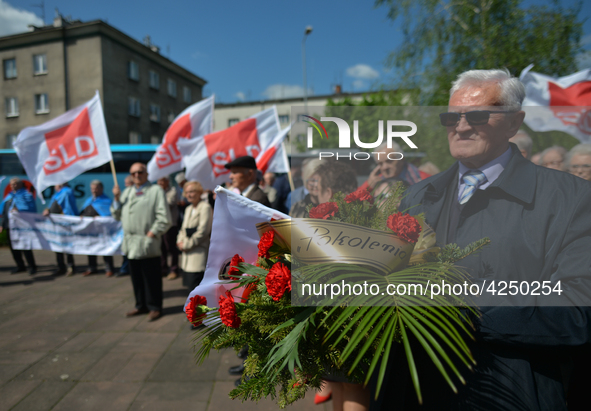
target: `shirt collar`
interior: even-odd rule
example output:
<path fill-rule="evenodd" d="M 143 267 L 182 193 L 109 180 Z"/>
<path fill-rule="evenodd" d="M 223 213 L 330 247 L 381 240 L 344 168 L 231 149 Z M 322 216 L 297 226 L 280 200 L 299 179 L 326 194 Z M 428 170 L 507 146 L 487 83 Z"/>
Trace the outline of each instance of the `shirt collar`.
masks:
<path fill-rule="evenodd" d="M 151 183 L 147 182 L 145 183 L 139 187 L 138 187 L 134 185 L 136 192 L 136 193 L 141 191 L 148 186 L 149 186 L 149 184 Z"/>
<path fill-rule="evenodd" d="M 244 196 L 248 195 L 254 188 L 255 187 L 255 183 L 251 184 L 250 184 L 246 189 L 242 191 L 241 195 Z"/>
<path fill-rule="evenodd" d="M 490 185 L 496 180 L 506 167 L 511 157 L 511 148 L 509 147 L 505 152 L 498 157 L 494 159 L 488 163 L 477 169 L 483 172 L 487 179 L 487 181 L 479 186 L 479 189 L 484 189 Z M 464 165 L 463 163 L 459 162 L 458 184 L 462 185 L 463 183 L 462 177 L 469 171 L 474 170 Z"/>

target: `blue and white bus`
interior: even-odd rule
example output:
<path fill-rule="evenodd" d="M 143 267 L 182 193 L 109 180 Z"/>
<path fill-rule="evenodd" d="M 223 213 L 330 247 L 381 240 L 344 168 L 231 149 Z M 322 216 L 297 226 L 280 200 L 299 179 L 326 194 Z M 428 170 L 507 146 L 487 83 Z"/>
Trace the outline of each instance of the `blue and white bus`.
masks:
<path fill-rule="evenodd" d="M 118 184 L 124 188 L 124 179 L 129 174 L 129 170 L 132 164 L 136 162 L 140 162 L 147 163 L 153 156 L 158 146 L 145 144 L 135 145 L 124 144 L 122 145 L 111 145 L 111 149 L 117 175 Z M 80 175 L 69 182 L 70 186 L 73 190 L 77 201 L 77 205 L 80 210 L 84 201 L 90 194 L 90 181 L 97 179 L 103 182 L 105 194 L 112 197 L 111 191 L 113 186 L 113 179 L 109 163 L 102 166 L 86 172 Z M 6 177 L 0 184 L 0 196 L 4 197 L 11 189 L 8 187 L 9 181 L 12 177 L 18 177 L 24 180 L 28 180 L 24 170 L 14 150 L 15 149 L 0 149 L 0 177 L 4 176 Z M 53 194 L 53 186 L 43 191 L 43 196 L 47 202 Z M 39 213 L 50 204 L 43 205 L 39 199 L 37 199 L 37 209 Z"/>

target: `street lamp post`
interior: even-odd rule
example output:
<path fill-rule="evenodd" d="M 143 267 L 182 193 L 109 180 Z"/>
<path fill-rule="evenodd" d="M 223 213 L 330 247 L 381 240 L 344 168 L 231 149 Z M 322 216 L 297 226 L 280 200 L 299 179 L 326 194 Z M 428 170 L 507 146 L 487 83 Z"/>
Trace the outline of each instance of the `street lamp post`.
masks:
<path fill-rule="evenodd" d="M 302 48 L 303 70 L 303 77 L 304 89 L 303 93 L 304 97 L 305 112 L 307 115 L 307 89 L 306 66 L 306 62 L 305 43 L 307 36 L 311 33 L 313 29 L 312 26 L 307 26 L 305 30 L 304 36 L 302 42 Z"/>

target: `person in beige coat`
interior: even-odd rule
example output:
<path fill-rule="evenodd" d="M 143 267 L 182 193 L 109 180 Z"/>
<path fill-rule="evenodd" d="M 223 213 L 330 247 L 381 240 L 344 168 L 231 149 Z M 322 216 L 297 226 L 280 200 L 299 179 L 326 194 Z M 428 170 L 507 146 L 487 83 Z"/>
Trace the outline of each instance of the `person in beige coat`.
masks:
<path fill-rule="evenodd" d="M 208 202 L 200 200 L 204 190 L 200 183 L 195 181 L 189 181 L 184 186 L 184 195 L 190 203 L 185 210 L 183 222 L 177 238 L 177 246 L 182 253 L 180 261 L 180 266 L 183 272 L 183 284 L 192 290 L 200 283 L 203 278 L 206 265 L 212 225 L 212 210 Z"/>
<path fill-rule="evenodd" d="M 133 288 L 136 300 L 135 309 L 127 313 L 127 316 L 133 316 L 149 312 L 149 320 L 153 321 L 161 316 L 163 299 L 162 280 L 160 271 L 161 237 L 171 226 L 171 216 L 164 192 L 160 186 L 150 184 L 147 180 L 147 170 L 144 163 L 136 163 L 131 166 L 130 172 L 134 184 L 122 192 L 118 186 L 113 187 L 114 200 L 111 209 L 112 216 L 116 219 L 122 221 L 124 236 L 122 246 L 122 252 L 128 257 Z"/>

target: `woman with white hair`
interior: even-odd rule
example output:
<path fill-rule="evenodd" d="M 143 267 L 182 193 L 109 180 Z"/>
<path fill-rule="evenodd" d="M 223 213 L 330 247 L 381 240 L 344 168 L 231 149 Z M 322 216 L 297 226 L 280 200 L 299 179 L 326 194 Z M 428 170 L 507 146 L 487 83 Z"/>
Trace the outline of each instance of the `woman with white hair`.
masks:
<path fill-rule="evenodd" d="M 578 144 L 571 149 L 567 155 L 566 160 L 566 167 L 570 173 L 591 182 L 591 144 Z"/>
<path fill-rule="evenodd" d="M 208 202 L 200 200 L 204 190 L 201 184 L 196 181 L 190 181 L 184 184 L 184 194 L 190 204 L 187 206 L 182 224 L 177 237 L 177 247 L 182 253 L 180 261 L 180 265 L 183 275 L 183 283 L 189 290 L 193 290 L 202 281 L 206 265 L 212 224 L 212 210 Z"/>

